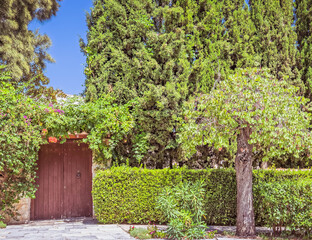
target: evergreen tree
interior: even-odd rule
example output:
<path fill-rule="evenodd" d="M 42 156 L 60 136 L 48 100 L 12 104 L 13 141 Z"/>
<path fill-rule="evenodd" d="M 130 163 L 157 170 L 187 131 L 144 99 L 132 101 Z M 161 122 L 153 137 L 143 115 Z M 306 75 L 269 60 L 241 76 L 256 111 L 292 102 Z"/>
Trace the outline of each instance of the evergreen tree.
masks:
<path fill-rule="evenodd" d="M 40 86 L 48 83 L 48 78 L 42 74 L 45 67 L 45 62 L 54 62 L 50 55 L 46 52 L 47 48 L 51 45 L 50 40 L 47 35 L 40 35 L 38 31 L 34 32 L 28 29 L 28 25 L 32 20 L 37 19 L 41 21 L 48 19 L 53 15 L 55 15 L 59 7 L 59 0 L 38 0 L 34 1 L 12 0 L 1 0 L 0 9 L 0 64 L 7 65 L 7 70 L 11 72 L 12 78 L 12 82 L 27 82 L 36 76 L 37 76 L 33 81 L 35 86 L 31 88 L 30 93 L 37 94 L 40 92 Z"/>
<path fill-rule="evenodd" d="M 99 0 L 94 2 L 94 7 L 87 19 L 89 30 L 87 44 L 82 43 L 82 49 L 87 55 L 87 65 L 85 71 L 87 77 L 85 94 L 88 100 L 96 99 L 102 94 L 110 93 L 117 97 L 119 105 L 137 97 L 138 101 L 133 111 L 137 121 L 137 127 L 133 133 L 126 142 L 116 149 L 118 157 L 142 159 L 146 162 L 157 163 L 157 167 L 161 167 L 165 163 L 181 160 L 179 146 L 176 142 L 175 133 L 178 127 L 176 119 L 182 115 L 182 104 L 193 92 L 209 92 L 216 80 L 221 80 L 230 72 L 226 59 L 229 44 L 226 39 L 226 30 L 223 23 L 222 2 L 214 0 L 204 1 L 185 0 L 179 1 L 160 0 L 134 1 Z"/>
<path fill-rule="evenodd" d="M 249 2 L 251 9 L 251 16 L 256 29 L 257 37 L 255 44 L 255 51 L 261 59 L 260 64 L 261 67 L 267 67 L 271 69 L 271 73 L 279 79 L 288 78 L 288 82 L 297 86 L 300 87 L 301 94 L 304 90 L 304 86 L 301 81 L 299 72 L 296 66 L 297 51 L 296 46 L 297 37 L 293 26 L 294 22 L 294 11 L 293 13 L 294 5 L 293 0 L 274 0 L 270 1 L 256 0 L 250 0 Z"/>
<path fill-rule="evenodd" d="M 312 98 L 311 91 L 312 93 L 312 0 L 296 0 L 296 29 L 298 40 L 298 49 L 300 53 L 300 56 L 298 60 L 298 65 L 300 72 L 302 76 L 302 80 L 306 86 L 306 90 L 305 94 L 308 98 Z"/>
<path fill-rule="evenodd" d="M 240 68 L 253 67 L 258 65 L 259 57 L 256 53 L 254 48 L 256 40 L 256 29 L 254 24 L 251 18 L 250 10 L 248 6 L 244 0 L 225 0 L 224 9 L 224 24 L 226 28 L 227 32 L 227 40 L 229 43 L 230 48 L 229 53 L 229 57 L 228 61 L 230 65 L 231 70 L 235 70 L 236 68 Z"/>
<path fill-rule="evenodd" d="M 176 119 L 182 116 L 182 103 L 195 93 L 208 93 L 218 82 L 224 80 L 236 67 L 247 67 L 254 66 L 256 60 L 254 46 L 256 29 L 251 18 L 249 9 L 244 0 L 226 0 L 222 1 L 214 0 L 149 0 L 143 1 L 131 0 L 97 0 L 87 20 L 89 30 L 87 44 L 81 42 L 82 50 L 87 54 L 87 65 L 85 71 L 87 79 L 85 93 L 87 100 L 97 99 L 101 94 L 112 94 L 117 97 L 119 105 L 137 97 L 138 101 L 132 113 L 136 115 L 137 126 L 132 135 L 115 150 L 118 157 L 142 159 L 146 162 L 160 162 L 159 167 L 165 163 L 182 160 L 180 148 L 175 139 L 175 132 L 178 128 Z"/>
<path fill-rule="evenodd" d="M 197 92 L 202 92 L 206 93 L 209 92 L 216 82 L 223 80 L 229 73 L 230 65 L 228 62 L 230 45 L 227 39 L 226 29 L 224 25 L 224 16 L 223 9 L 224 5 L 223 1 L 209 0 L 208 1 L 202 0 L 198 2 L 197 13 L 193 13 L 196 17 L 194 23 L 193 22 L 194 27 L 192 32 L 192 36 L 195 40 L 194 45 L 194 52 L 195 54 L 190 77 L 189 79 L 189 83 L 192 88 L 190 94 Z"/>

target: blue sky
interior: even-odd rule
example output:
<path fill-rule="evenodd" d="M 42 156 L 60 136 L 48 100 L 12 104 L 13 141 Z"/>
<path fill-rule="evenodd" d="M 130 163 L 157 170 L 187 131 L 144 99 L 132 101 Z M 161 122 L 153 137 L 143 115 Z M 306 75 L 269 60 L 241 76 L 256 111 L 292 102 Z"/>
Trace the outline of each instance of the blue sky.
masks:
<path fill-rule="evenodd" d="M 47 21 L 41 23 L 38 21 L 34 21 L 29 25 L 30 29 L 35 29 L 39 28 L 39 32 L 42 34 L 47 34 L 52 41 L 52 45 L 48 52 L 57 62 L 48 64 L 45 73 L 50 78 L 50 82 L 49 86 L 63 90 L 66 94 L 78 94 L 82 92 L 84 88 L 83 85 L 85 80 L 84 71 L 85 58 L 80 51 L 79 42 L 80 37 L 86 39 L 87 30 L 86 21 L 86 11 L 89 12 L 92 5 L 92 0 L 62 0 L 60 8 L 56 16 Z"/>

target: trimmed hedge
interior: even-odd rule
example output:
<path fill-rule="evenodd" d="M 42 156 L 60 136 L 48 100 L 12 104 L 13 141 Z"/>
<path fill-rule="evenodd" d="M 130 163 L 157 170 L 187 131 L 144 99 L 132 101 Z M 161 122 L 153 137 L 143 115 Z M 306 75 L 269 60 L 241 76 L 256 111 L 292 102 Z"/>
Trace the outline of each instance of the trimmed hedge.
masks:
<path fill-rule="evenodd" d="M 273 182 L 264 183 L 259 191 L 259 197 L 261 200 L 260 208 L 264 210 L 260 213 L 266 221 L 266 225 L 272 227 L 275 234 L 280 234 L 285 227 L 292 232 L 295 232 L 304 236 L 311 236 L 312 228 L 312 183 L 311 179 L 303 179 L 295 181 L 288 180 L 272 183 Z"/>
<path fill-rule="evenodd" d="M 204 180 L 206 192 L 205 207 L 207 224 L 212 225 L 235 225 L 236 219 L 236 182 L 235 171 L 232 169 L 216 169 L 192 170 L 184 168 L 174 169 L 158 169 L 154 170 L 138 168 L 122 167 L 115 167 L 108 170 L 99 170 L 96 175 L 93 181 L 93 197 L 95 214 L 99 222 L 104 223 L 147 223 L 150 221 L 160 223 L 165 222 L 165 218 L 162 214 L 160 210 L 155 208 L 156 204 L 156 199 L 165 186 L 172 186 L 182 181 L 186 180 L 194 182 L 197 180 Z M 260 226 L 265 224 L 265 220 L 262 212 L 264 211 L 258 207 L 262 204 L 260 196 L 261 185 L 268 182 L 272 183 L 288 179 L 292 180 L 303 179 L 311 179 L 312 175 L 311 171 L 296 171 L 256 170 L 253 172 L 254 198 L 254 203 L 256 220 L 256 224 Z"/>

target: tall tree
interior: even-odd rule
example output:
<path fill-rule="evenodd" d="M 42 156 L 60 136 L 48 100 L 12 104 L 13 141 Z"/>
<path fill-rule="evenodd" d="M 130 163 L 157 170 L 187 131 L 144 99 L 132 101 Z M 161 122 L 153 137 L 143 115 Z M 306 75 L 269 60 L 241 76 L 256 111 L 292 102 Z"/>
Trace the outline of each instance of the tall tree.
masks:
<path fill-rule="evenodd" d="M 230 65 L 230 70 L 235 70 L 236 68 L 240 68 L 253 67 L 259 65 L 259 55 L 255 52 L 256 34 L 256 29 L 251 17 L 251 13 L 249 7 L 245 1 L 246 0 L 225 0 L 223 9 L 224 15 L 224 25 L 226 29 L 227 41 L 229 44 L 229 57 L 228 61 Z"/>
<path fill-rule="evenodd" d="M 208 92 L 212 87 L 216 79 L 223 78 L 229 70 L 224 56 L 228 45 L 225 38 L 225 29 L 223 25 L 222 2 L 214 0 L 204 1 L 195 1 L 191 0 L 173 1 L 165 0 L 157 1 L 149 0 L 145 1 L 99 0 L 94 2 L 94 7 L 87 21 L 89 29 L 87 45 L 82 44 L 82 49 L 87 53 L 87 65 L 85 71 L 87 77 L 86 84 L 86 99 L 91 100 L 98 98 L 101 94 L 111 92 L 121 104 L 134 98 L 138 98 L 138 103 L 133 112 L 137 120 L 137 126 L 133 135 L 121 148 L 125 149 L 125 145 L 130 145 L 130 150 L 118 152 L 128 158 L 138 157 L 135 153 L 145 151 L 150 153 L 144 155 L 145 160 L 152 160 L 159 163 L 156 167 L 161 167 L 163 163 L 181 159 L 179 148 L 175 138 L 176 118 L 181 115 L 181 104 L 194 92 L 201 91 Z M 208 41 L 207 36 L 212 36 Z M 214 69 L 219 69 L 217 74 Z"/>
<path fill-rule="evenodd" d="M 19 83 L 22 82 L 27 82 L 32 79 L 34 86 L 30 92 L 35 93 L 39 91 L 40 86 L 48 83 L 48 78 L 42 74 L 45 67 L 45 62 L 53 62 L 52 58 L 46 51 L 50 44 L 50 40 L 47 35 L 40 35 L 38 31 L 34 32 L 28 29 L 28 25 L 32 20 L 37 19 L 41 21 L 48 19 L 58 11 L 60 0 L 38 0 L 34 1 L 12 0 L 1 0 L 0 9 L 0 63 L 3 65 L 7 65 L 7 70 L 11 72 L 12 78 L 11 82 Z"/>
<path fill-rule="evenodd" d="M 312 0 L 296 0 L 296 29 L 298 40 L 298 49 L 300 53 L 300 56 L 298 60 L 298 65 L 301 73 L 302 79 L 306 87 L 306 91 L 305 94 L 308 98 L 312 99 L 312 39 Z"/>
<path fill-rule="evenodd" d="M 86 44 L 82 42 L 82 50 L 87 54 L 87 65 L 85 71 L 87 79 L 85 93 L 87 100 L 97 99 L 100 95 L 110 93 L 115 96 L 120 105 L 134 98 L 138 98 L 138 104 L 134 111 L 137 121 L 137 127 L 134 134 L 121 147 L 117 154 L 129 158 L 138 157 L 132 152 L 150 152 L 144 158 L 168 162 L 182 159 L 180 148 L 175 139 L 175 130 L 178 124 L 176 118 L 181 116 L 181 104 L 196 92 L 208 93 L 218 82 L 224 79 L 237 67 L 245 67 L 254 66 L 254 51 L 253 44 L 255 37 L 255 28 L 251 19 L 249 9 L 244 0 L 198 0 L 148 0 L 144 1 L 132 0 L 97 0 L 87 20 L 89 30 Z M 243 24 L 243 20 L 248 22 Z"/>
<path fill-rule="evenodd" d="M 300 87 L 300 92 L 304 93 L 304 86 L 300 78 L 300 75 L 296 65 L 296 60 L 298 52 L 296 46 L 297 37 L 294 27 L 294 0 L 274 0 L 270 1 L 256 0 L 250 0 L 249 2 L 251 10 L 251 16 L 256 28 L 257 38 L 255 44 L 255 51 L 259 56 L 261 60 L 261 67 L 266 67 L 271 69 L 271 73 L 279 79 L 288 78 L 288 82 L 297 86 Z"/>
<path fill-rule="evenodd" d="M 309 130 L 311 118 L 310 114 L 303 111 L 308 100 L 297 95 L 298 89 L 282 80 L 277 80 L 266 72 L 253 69 L 249 70 L 237 70 L 236 74 L 223 81 L 209 94 L 200 95 L 188 105 L 186 113 L 187 122 L 179 136 L 186 152 L 190 155 L 195 152 L 198 145 L 210 145 L 219 150 L 225 148 L 235 155 L 235 165 L 237 185 L 237 236 L 255 236 L 255 224 L 253 207 L 252 184 L 252 175 L 253 151 L 264 151 L 264 160 L 268 161 L 287 153 L 299 157 L 300 152 L 309 153 L 312 145 L 312 137 Z"/>

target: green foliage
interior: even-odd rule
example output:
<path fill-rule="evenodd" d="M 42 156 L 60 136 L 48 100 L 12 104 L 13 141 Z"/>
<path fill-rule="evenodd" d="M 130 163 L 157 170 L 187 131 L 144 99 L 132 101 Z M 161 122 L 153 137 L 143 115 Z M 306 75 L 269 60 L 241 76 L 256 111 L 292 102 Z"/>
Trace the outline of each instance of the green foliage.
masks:
<path fill-rule="evenodd" d="M 53 111 L 49 112 L 44 111 L 45 105 L 40 102 L 29 98 L 24 95 L 21 88 L 17 89 L 4 81 L 10 78 L 8 74 L 2 72 L 3 68 L 1 66 L 0 81 L 0 167 L 0 219 L 5 214 L 14 216 L 15 212 L 12 204 L 17 202 L 23 197 L 34 197 L 35 188 L 34 184 L 35 180 L 35 172 L 37 156 L 40 145 L 45 143 L 44 139 L 41 134 L 42 130 L 45 126 L 44 119 L 48 117 L 56 118 L 61 114 Z"/>
<path fill-rule="evenodd" d="M 89 30 L 87 44 L 81 42 L 82 50 L 87 54 L 87 64 L 85 71 L 87 77 L 85 94 L 88 101 L 96 99 L 103 94 L 111 93 L 115 97 L 118 104 L 123 104 L 134 98 L 138 99 L 136 107 L 130 110 L 135 120 L 135 126 L 127 138 L 127 144 L 120 144 L 116 149 L 116 158 L 123 162 L 129 158 L 131 166 L 139 166 L 141 162 L 152 168 L 161 168 L 186 159 L 182 150 L 176 139 L 176 131 L 180 125 L 176 118 L 182 118 L 182 104 L 195 92 L 201 92 L 208 93 L 215 83 L 224 79 L 235 67 L 246 67 L 253 66 L 253 42 L 252 37 L 255 30 L 245 1 L 192 0 L 174 1 L 157 1 L 149 0 L 145 1 L 97 0 L 87 19 Z"/>
<path fill-rule="evenodd" d="M 102 223 L 128 223 L 147 224 L 149 221 L 162 223 L 166 222 L 166 218 L 160 210 L 156 208 L 157 199 L 165 187 L 173 187 L 183 181 L 195 182 L 199 180 L 204 182 L 206 195 L 204 201 L 205 221 L 207 225 L 235 225 L 236 221 L 236 182 L 235 171 L 232 169 L 218 169 L 192 170 L 183 168 L 154 170 L 124 167 L 114 167 L 108 170 L 102 170 L 98 171 L 93 181 L 93 197 L 95 214 L 98 220 Z M 261 196 L 259 192 L 264 183 L 269 183 L 282 182 L 287 180 L 292 181 L 303 179 L 311 179 L 312 175 L 311 171 L 295 171 L 287 170 L 283 171 L 271 170 L 257 170 L 253 171 L 254 199 L 256 222 L 257 226 L 265 226 L 267 219 L 262 216 L 266 209 L 262 208 Z"/>
<path fill-rule="evenodd" d="M 196 152 L 195 146 L 200 145 L 206 145 L 213 146 L 217 149 L 226 148 L 233 156 L 237 151 L 237 135 L 245 128 L 251 129 L 251 134 L 249 140 L 249 144 L 253 145 L 253 152 L 263 152 L 263 160 L 267 161 L 287 153 L 293 154 L 297 158 L 301 152 L 307 152 L 311 149 L 312 139 L 309 131 L 311 115 L 303 110 L 308 100 L 296 95 L 297 88 L 289 85 L 284 81 L 279 81 L 275 79 L 265 71 L 253 69 L 248 70 L 240 70 L 234 75 L 223 81 L 208 95 L 203 94 L 190 102 L 185 113 L 187 122 L 180 134 L 180 140 L 184 145 L 186 152 L 190 155 Z"/>
<path fill-rule="evenodd" d="M 45 21 L 55 15 L 58 10 L 60 0 L 37 0 L 33 1 L 13 0 L 2 0 L 0 8 L 1 15 L 0 18 L 0 65 L 7 65 L 7 70 L 11 72 L 12 79 L 9 81 L 15 84 L 30 82 L 34 83 L 26 88 L 29 95 L 35 96 L 36 95 L 49 94 L 53 96 L 59 91 L 55 92 L 50 88 L 46 88 L 42 86 L 49 83 L 49 79 L 44 75 L 43 71 L 46 66 L 46 62 L 52 62 L 54 61 L 47 51 L 51 44 L 50 38 L 46 35 L 40 35 L 38 30 L 34 31 L 29 30 L 28 27 L 29 23 L 33 20 Z"/>
<path fill-rule="evenodd" d="M 182 182 L 173 187 L 165 187 L 163 191 L 159 196 L 157 200 L 157 206 L 163 213 L 166 217 L 168 222 L 168 226 L 167 233 L 169 238 L 176 239 L 180 239 L 184 238 L 189 239 L 197 239 L 205 237 L 207 225 L 202 220 L 205 214 L 204 209 L 204 200 L 205 192 L 203 182 L 197 181 L 194 183 L 186 182 Z"/>
<path fill-rule="evenodd" d="M 149 232 L 152 238 L 165 238 L 167 235 L 165 231 L 163 230 L 159 230 L 157 226 L 155 225 L 156 224 L 152 225 L 149 223 L 147 227 L 147 229 Z"/>
<path fill-rule="evenodd" d="M 54 111 L 59 111 L 63 113 L 58 118 L 50 117 L 45 120 L 46 124 L 47 136 L 61 136 L 65 140 L 69 133 L 82 132 L 88 133 L 88 136 L 83 141 L 88 143 L 91 150 L 93 150 L 95 161 L 106 163 L 112 160 L 115 148 L 118 143 L 122 144 L 123 140 L 127 134 L 133 127 L 133 119 L 129 112 L 129 108 L 136 102 L 129 102 L 128 104 L 118 105 L 114 103 L 115 98 L 114 98 L 109 95 L 106 95 L 92 102 L 85 103 L 83 99 L 74 97 L 65 100 L 59 104 L 49 104 Z"/>
<path fill-rule="evenodd" d="M 132 237 L 139 239 L 151 239 L 152 237 L 149 231 L 149 230 L 143 228 L 139 228 L 131 227 L 130 228 L 129 232 Z"/>
<path fill-rule="evenodd" d="M 312 192 L 311 194 L 312 183 L 311 179 L 304 179 L 302 180 L 289 180 L 265 183 L 261 187 L 257 185 L 259 196 L 259 203 L 258 207 L 264 210 L 260 212 L 261 217 L 268 227 L 272 228 L 275 234 L 279 233 L 283 230 L 289 229 L 292 233 L 300 234 L 304 236 L 311 236 L 312 226 L 312 222 L 311 218 L 312 212 Z"/>
<path fill-rule="evenodd" d="M 130 235 L 135 238 L 140 239 L 162 238 L 162 239 L 167 237 L 167 235 L 165 231 L 161 230 L 159 230 L 157 226 L 148 224 L 147 229 L 139 227 L 130 226 L 129 231 Z"/>
<path fill-rule="evenodd" d="M 156 222 L 165 222 L 165 218 L 159 209 L 156 209 L 156 200 L 158 195 L 164 186 L 171 186 L 176 182 L 175 175 L 171 170 L 158 170 L 152 171 L 144 169 L 121 167 L 118 168 L 112 168 L 106 171 L 98 171 L 96 176 L 93 180 L 93 200 L 95 213 L 98 220 L 102 223 L 148 223 L 149 221 Z M 164 172 L 168 174 L 160 174 Z"/>
<path fill-rule="evenodd" d="M 275 78 L 287 80 L 289 84 L 293 84 L 300 88 L 301 95 L 304 92 L 304 85 L 302 82 L 298 69 L 297 62 L 298 50 L 296 45 L 297 43 L 297 37 L 294 26 L 295 22 L 294 7 L 294 2 L 298 2 L 291 0 L 276 0 L 266 1 L 250 0 L 249 4 L 251 11 L 251 18 L 255 25 L 256 33 L 254 45 L 254 49 L 259 58 L 259 67 L 268 68 Z"/>
<path fill-rule="evenodd" d="M 6 228 L 6 224 L 4 224 L 1 220 L 0 223 L 0 230 L 2 228 Z"/>
<path fill-rule="evenodd" d="M 312 18 L 311 0 L 296 0 L 295 2 L 296 6 L 295 10 L 296 18 L 296 31 L 298 40 L 298 44 L 299 56 L 297 65 L 300 71 L 301 77 L 306 87 L 305 95 L 310 99 L 312 98 L 312 67 L 311 69 L 312 61 L 311 63 L 312 55 L 312 37 L 311 33 L 312 23 Z"/>
<path fill-rule="evenodd" d="M 218 84 L 239 68 L 264 67 L 278 80 L 282 79 L 298 87 L 297 92 L 304 94 L 306 85 L 310 90 L 312 71 L 310 67 L 311 34 L 310 19 L 310 0 L 299 0 L 295 2 L 291 0 L 258 1 L 230 0 L 219 1 L 215 0 L 148 1 L 96 0 L 87 21 L 89 30 L 87 43 L 81 42 L 81 46 L 87 57 L 85 72 L 87 77 L 85 93 L 87 100 L 95 100 L 104 93 L 112 93 L 118 104 L 123 104 L 134 98 L 139 98 L 135 109 L 131 109 L 136 125 L 127 137 L 127 144 L 119 144 L 116 148 L 116 158 L 123 162 L 128 158 L 131 166 L 139 166 L 142 162 L 149 167 L 160 168 L 170 165 L 174 162 L 181 162 L 187 159 L 175 134 L 181 125 L 177 119 L 183 116 L 181 106 L 195 93 L 207 94 Z M 196 161 L 193 156 L 187 160 Z M 286 158 L 293 155 L 287 152 Z M 308 89 L 306 96 L 311 97 Z M 206 157 L 199 149 L 199 153 Z"/>

